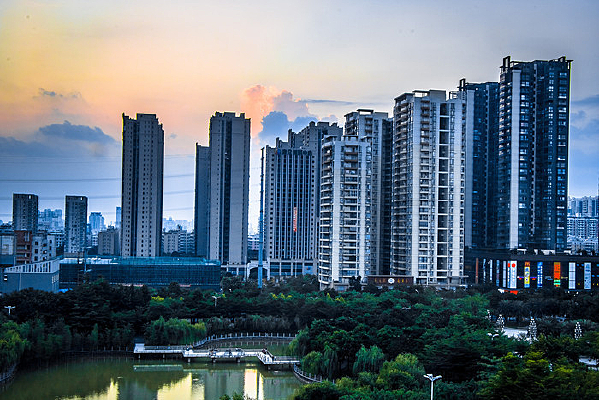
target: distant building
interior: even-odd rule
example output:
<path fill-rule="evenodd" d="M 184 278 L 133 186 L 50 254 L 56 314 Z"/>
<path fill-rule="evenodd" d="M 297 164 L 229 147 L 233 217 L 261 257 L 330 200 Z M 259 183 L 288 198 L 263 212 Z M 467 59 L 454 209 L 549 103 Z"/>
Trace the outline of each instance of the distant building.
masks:
<path fill-rule="evenodd" d="M 121 213 L 122 208 L 120 207 L 116 207 L 116 212 L 115 227 L 116 229 L 120 229 L 121 228 L 122 212 Z"/>
<path fill-rule="evenodd" d="M 204 237 L 208 238 L 208 259 L 218 260 L 223 264 L 246 264 L 247 252 L 249 186 L 250 119 L 246 119 L 242 112 L 238 117 L 233 113 L 217 113 L 210 119 L 209 142 L 209 150 L 204 150 L 201 146 L 196 148 L 196 202 L 195 217 L 197 245 L 197 254 L 202 256 L 205 251 Z M 208 192 L 206 192 L 206 176 L 209 176 Z M 205 165 L 208 155 L 209 151 L 209 162 Z M 206 214 L 205 205 L 209 206 Z"/>
<path fill-rule="evenodd" d="M 63 212 L 61 209 L 52 210 L 50 209 L 46 209 L 39 212 L 38 217 L 38 230 L 53 231 L 62 230 L 64 229 Z"/>
<path fill-rule="evenodd" d="M 99 232 L 97 236 L 98 245 L 98 255 L 113 255 L 111 256 L 119 255 L 120 251 L 120 246 L 119 231 L 113 227 L 109 227 L 107 230 Z"/>
<path fill-rule="evenodd" d="M 162 237 L 163 255 L 169 255 L 175 254 L 178 255 L 194 255 L 195 249 L 195 241 L 193 232 L 188 232 L 179 226 L 178 229 L 167 231 L 169 232 L 163 232 Z"/>
<path fill-rule="evenodd" d="M 35 233 L 38 229 L 38 196 L 33 194 L 19 194 L 15 193 L 13 196 L 13 226 L 14 230 L 26 230 Z"/>
<path fill-rule="evenodd" d="M 163 232 L 162 237 L 163 255 L 170 255 L 173 253 L 179 253 L 179 232 L 181 232 L 177 230 L 173 230 L 168 232 Z"/>
<path fill-rule="evenodd" d="M 15 265 L 19 265 L 24 264 L 41 261 L 45 261 L 56 257 L 57 246 L 56 243 L 56 236 L 45 232 L 32 233 L 29 231 L 24 230 L 13 232 L 15 248 L 14 247 Z"/>
<path fill-rule="evenodd" d="M 181 230 L 179 233 L 179 241 L 178 245 L 179 249 L 179 254 L 184 255 L 195 255 L 195 236 L 194 232 L 189 232 L 186 230 Z"/>
<path fill-rule="evenodd" d="M 122 257 L 153 257 L 161 255 L 161 245 L 163 202 L 163 175 L 164 131 L 155 114 L 137 114 L 137 119 L 133 119 L 123 114 L 123 145 L 122 168 L 122 200 L 121 251 Z"/>
<path fill-rule="evenodd" d="M 568 203 L 568 215 L 578 217 L 599 217 L 599 205 L 598 196 L 587 196 L 579 198 L 570 197 Z"/>
<path fill-rule="evenodd" d="M 65 240 L 64 249 L 65 253 L 74 254 L 83 252 L 85 250 L 87 241 L 87 197 L 83 196 L 66 196 L 65 201 Z"/>
<path fill-rule="evenodd" d="M 89 222 L 92 234 L 96 234 L 101 231 L 105 229 L 104 221 L 104 217 L 102 216 L 101 212 L 91 212 L 89 216 Z"/>
<path fill-rule="evenodd" d="M 463 284 L 464 245 L 465 158 L 464 125 L 464 114 L 465 102 L 458 93 L 450 93 L 448 97 L 445 91 L 431 90 L 403 94 L 395 99 L 393 149 L 393 193 L 391 275 L 412 276 L 415 284 L 447 286 L 458 286 Z"/>
<path fill-rule="evenodd" d="M 15 265 L 26 264 L 32 262 L 32 248 L 33 232 L 26 230 L 15 230 L 14 233 L 16 247 L 15 254 Z"/>

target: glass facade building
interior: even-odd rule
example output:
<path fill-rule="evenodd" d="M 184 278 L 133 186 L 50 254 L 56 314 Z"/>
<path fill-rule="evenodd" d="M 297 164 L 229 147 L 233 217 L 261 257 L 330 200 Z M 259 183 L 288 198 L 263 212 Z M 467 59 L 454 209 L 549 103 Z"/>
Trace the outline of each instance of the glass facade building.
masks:
<path fill-rule="evenodd" d="M 562 251 L 566 248 L 567 214 L 567 188 L 570 82 L 570 71 L 571 61 L 563 57 L 554 60 L 525 62 L 515 61 L 505 56 L 501 70 L 499 88 L 499 129 L 497 163 L 498 167 L 498 183 L 497 248 L 534 248 Z"/>
<path fill-rule="evenodd" d="M 111 284 L 122 285 L 146 285 L 152 287 L 162 287 L 167 286 L 172 282 L 176 282 L 185 287 L 220 290 L 221 268 L 219 262 L 196 258 L 151 257 L 147 258 L 96 258 L 66 258 L 60 261 L 60 289 L 71 289 L 85 281 L 92 281 L 103 278 Z"/>
<path fill-rule="evenodd" d="M 499 117 L 498 113 L 499 101 L 499 86 L 498 82 L 474 83 L 469 83 L 462 79 L 458 88 L 466 100 L 467 107 L 465 120 L 466 126 L 466 170 L 465 235 L 465 246 L 472 248 L 492 248 L 496 246 L 497 225 L 497 156 Z"/>

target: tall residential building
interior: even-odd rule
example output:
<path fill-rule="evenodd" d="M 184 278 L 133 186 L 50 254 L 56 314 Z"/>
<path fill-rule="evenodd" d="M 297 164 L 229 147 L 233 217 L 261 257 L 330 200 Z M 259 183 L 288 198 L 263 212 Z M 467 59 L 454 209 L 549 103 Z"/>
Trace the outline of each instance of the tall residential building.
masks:
<path fill-rule="evenodd" d="M 499 120 L 499 86 L 498 82 L 474 83 L 469 83 L 462 79 L 459 86 L 460 91 L 467 104 L 465 119 L 466 127 L 466 138 L 465 223 L 465 246 L 472 248 L 495 248 L 497 241 L 497 173 L 498 138 Z"/>
<path fill-rule="evenodd" d="M 195 213 L 196 237 L 208 235 L 208 259 L 219 260 L 223 264 L 246 264 L 247 255 L 249 184 L 250 119 L 246 119 L 244 112 L 237 116 L 233 113 L 223 113 L 217 112 L 210 118 L 209 139 L 209 150 L 203 150 L 201 146 L 196 147 L 196 206 Z M 198 254 L 203 251 L 204 243 L 196 243 Z M 208 192 L 205 183 L 206 177 L 209 177 Z M 208 156 L 206 152 L 209 152 L 209 162 L 203 165 Z M 208 205 L 208 213 L 203 209 L 203 205 Z"/>
<path fill-rule="evenodd" d="M 370 243 L 370 265 L 369 270 L 370 274 L 388 275 L 390 271 L 391 214 L 392 131 L 392 121 L 385 112 L 376 112 L 372 110 L 360 109 L 345 115 L 345 135 L 355 137 L 368 143 L 370 148 L 371 163 L 367 164 L 370 171 L 366 181 L 369 202 L 366 217 L 369 232 L 367 238 Z"/>
<path fill-rule="evenodd" d="M 200 145 L 196 143 L 196 157 L 195 186 L 196 190 L 195 201 L 195 215 L 194 222 L 195 244 L 195 254 L 200 257 L 208 258 L 209 254 L 209 218 L 210 206 L 209 202 L 210 186 L 210 147 Z"/>
<path fill-rule="evenodd" d="M 263 203 L 264 211 L 264 245 L 265 257 L 270 267 L 270 276 L 276 277 L 315 273 L 317 264 L 319 208 L 320 200 L 320 162 L 321 144 L 323 136 L 336 132 L 340 135 L 343 130 L 335 124 L 331 125 L 325 122 L 312 123 L 297 134 L 289 130 L 287 143 L 277 138 L 275 147 L 266 146 L 262 150 Z"/>
<path fill-rule="evenodd" d="M 87 214 L 87 209 L 88 199 L 84 196 L 65 196 L 65 230 L 64 253 L 80 253 L 84 251 L 86 246 Z"/>
<path fill-rule="evenodd" d="M 33 194 L 21 194 L 13 193 L 13 230 L 27 230 L 35 233 L 38 229 L 38 196 Z"/>
<path fill-rule="evenodd" d="M 349 278 L 365 277 L 370 274 L 370 241 L 368 240 L 370 223 L 370 191 L 367 183 L 371 173 L 371 148 L 368 141 L 353 135 L 330 134 L 324 138 L 322 150 L 320 206 L 319 250 L 318 278 L 322 287 L 346 284 Z"/>
<path fill-rule="evenodd" d="M 89 216 L 89 222 L 92 234 L 96 234 L 101 231 L 105 229 L 104 221 L 104 217 L 102 216 L 101 212 L 91 212 Z"/>
<path fill-rule="evenodd" d="M 464 117 L 465 102 L 458 93 L 450 93 L 448 98 L 445 91 L 432 90 L 405 93 L 395 99 L 394 116 L 393 159 L 391 274 L 412 276 L 415 284 L 456 286 L 463 283 L 464 249 L 465 149 L 464 133 L 465 128 Z"/>
<path fill-rule="evenodd" d="M 533 248 L 562 251 L 566 245 L 567 221 L 568 147 L 569 125 L 570 71 L 571 61 L 563 57 L 554 60 L 525 62 L 512 61 L 510 57 L 505 57 L 502 64 L 499 85 L 500 89 L 498 155 L 498 209 L 497 224 L 498 246 L 502 248 Z"/>
<path fill-rule="evenodd" d="M 123 114 L 123 145 L 122 168 L 122 194 L 121 251 L 122 257 L 155 257 L 160 255 L 162 226 L 163 198 L 164 131 L 155 114 L 137 114 L 137 119 L 133 119 Z"/>

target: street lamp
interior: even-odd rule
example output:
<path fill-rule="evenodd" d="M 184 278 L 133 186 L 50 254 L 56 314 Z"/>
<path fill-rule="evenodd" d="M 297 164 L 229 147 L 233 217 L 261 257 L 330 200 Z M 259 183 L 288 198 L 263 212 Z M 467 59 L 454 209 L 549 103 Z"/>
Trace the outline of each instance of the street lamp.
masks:
<path fill-rule="evenodd" d="M 214 303 L 215 308 L 217 305 L 217 301 L 218 297 L 213 295 L 214 296 L 211 296 L 214 300 L 215 305 Z"/>
<path fill-rule="evenodd" d="M 17 307 L 15 306 L 4 306 L 4 308 L 8 309 L 8 314 L 11 315 L 11 310 Z"/>
<path fill-rule="evenodd" d="M 422 375 L 429 380 L 430 380 L 431 384 L 431 400 L 433 400 L 434 381 L 438 380 L 436 379 L 441 379 L 442 377 L 441 375 L 435 376 L 434 376 L 431 374 Z"/>

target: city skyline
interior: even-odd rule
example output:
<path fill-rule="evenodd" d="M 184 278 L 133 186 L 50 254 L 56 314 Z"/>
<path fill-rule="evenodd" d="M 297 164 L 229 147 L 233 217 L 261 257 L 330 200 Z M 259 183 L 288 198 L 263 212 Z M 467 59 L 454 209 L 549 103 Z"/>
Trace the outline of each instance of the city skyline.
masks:
<path fill-rule="evenodd" d="M 263 2 L 226 9 L 210 4 L 183 7 L 178 4 L 164 11 L 158 3 L 146 2 L 142 10 L 134 5 L 122 5 L 137 11 L 132 19 L 114 13 L 109 2 L 86 7 L 70 1 L 57 5 L 9 1 L 0 6 L 0 47 L 7 56 L 0 63 L 0 188 L 0 221 L 12 220 L 12 193 L 33 193 L 39 196 L 39 210 L 62 208 L 65 194 L 76 193 L 89 197 L 89 211 L 101 211 L 108 221 L 115 221 L 115 208 L 120 202 L 121 113 L 154 112 L 165 126 L 164 217 L 192 220 L 194 203 L 194 143 L 207 144 L 209 117 L 216 111 L 245 112 L 252 120 L 249 224 L 257 230 L 261 147 L 274 144 L 276 136 L 285 138 L 288 127 L 297 132 L 314 119 L 342 123 L 344 114 L 365 107 L 391 113 L 395 96 L 412 90 L 434 88 L 453 91 L 462 77 L 472 82 L 497 81 L 502 58 L 509 55 L 515 60 L 553 59 L 564 55 L 572 60 L 569 196 L 595 195 L 597 191 L 597 159 L 599 155 L 599 85 L 594 73 L 594 63 L 599 53 L 588 41 L 599 33 L 594 23 L 599 7 L 595 2 L 579 2 L 567 9 L 562 2 L 532 2 L 517 5 L 521 14 L 512 14 L 506 6 L 462 1 L 440 12 L 430 13 L 431 7 L 442 9 L 449 6 L 439 3 L 424 5 L 382 3 L 375 7 L 333 2 L 292 6 Z M 362 60 L 343 61 L 351 52 L 370 54 Z M 296 29 L 288 27 L 288 16 L 293 13 Z M 243 56 L 242 68 L 235 60 Z M 149 18 L 159 12 L 161 19 Z M 362 29 L 350 28 L 359 22 Z M 200 38 L 192 44 L 189 37 Z"/>

